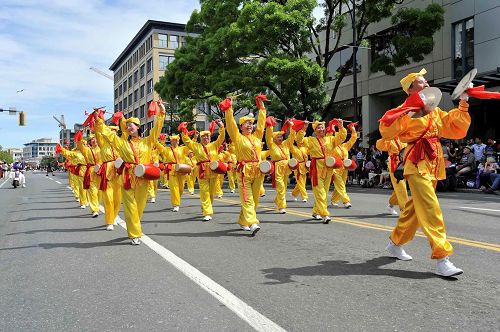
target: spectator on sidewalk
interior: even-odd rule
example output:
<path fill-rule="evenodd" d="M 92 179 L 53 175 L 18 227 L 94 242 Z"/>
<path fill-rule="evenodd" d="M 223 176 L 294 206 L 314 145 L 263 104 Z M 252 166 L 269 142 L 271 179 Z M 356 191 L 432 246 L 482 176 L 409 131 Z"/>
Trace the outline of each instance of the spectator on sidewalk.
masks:
<path fill-rule="evenodd" d="M 498 173 L 491 173 L 490 176 L 490 178 L 492 182 L 492 184 L 490 188 L 486 188 L 482 191 L 489 194 L 499 194 L 496 192 L 500 187 L 500 174 Z"/>
<path fill-rule="evenodd" d="M 485 150 L 486 146 L 482 141 L 481 138 L 477 137 L 476 139 L 475 137 L 475 145 L 474 143 L 471 147 L 474 154 L 475 160 L 476 165 L 478 165 L 480 162 L 484 161 Z"/>
<path fill-rule="evenodd" d="M 476 181 L 476 188 L 486 189 L 486 184 L 487 184 L 490 179 L 490 174 L 495 173 L 499 167 L 498 163 L 496 162 L 494 157 L 488 157 L 486 162 L 483 168 L 478 171 L 478 173 Z"/>
<path fill-rule="evenodd" d="M 474 154 L 471 152 L 471 148 L 469 146 L 465 146 L 463 149 L 463 153 L 462 157 L 457 166 L 457 175 L 462 176 L 466 176 L 471 174 L 476 167 L 475 158 Z"/>
<path fill-rule="evenodd" d="M 497 159 L 497 153 L 495 145 L 495 140 L 491 137 L 487 139 L 487 142 L 484 153 L 485 153 L 485 157 L 486 161 L 488 158 L 494 158 L 495 160 L 495 161 L 499 162 Z"/>

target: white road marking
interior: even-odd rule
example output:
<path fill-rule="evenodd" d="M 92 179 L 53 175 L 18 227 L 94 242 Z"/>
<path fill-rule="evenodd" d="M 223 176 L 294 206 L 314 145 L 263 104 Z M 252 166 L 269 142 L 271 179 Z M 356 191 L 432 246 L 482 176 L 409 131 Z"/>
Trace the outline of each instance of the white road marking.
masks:
<path fill-rule="evenodd" d="M 0 183 L 0 188 L 11 179 L 7 178 L 1 185 Z"/>
<path fill-rule="evenodd" d="M 257 311 L 220 285 L 208 277 L 191 265 L 146 235 L 143 235 L 141 239 L 143 244 L 147 246 L 163 258 L 186 276 L 203 289 L 213 296 L 256 330 L 264 332 L 271 331 L 285 331 L 284 329 Z M 114 220 L 126 230 L 126 224 L 119 216 Z M 100 205 L 100 211 L 104 213 L 104 207 Z"/>
<path fill-rule="evenodd" d="M 55 182 L 59 184 L 63 184 L 61 182 L 56 180 Z"/>
<path fill-rule="evenodd" d="M 67 189 L 71 190 L 73 189 L 69 186 L 66 186 Z"/>
<path fill-rule="evenodd" d="M 494 209 L 479 208 L 469 207 L 457 207 L 460 209 L 465 209 L 478 210 L 487 211 L 500 212 L 500 210 Z"/>

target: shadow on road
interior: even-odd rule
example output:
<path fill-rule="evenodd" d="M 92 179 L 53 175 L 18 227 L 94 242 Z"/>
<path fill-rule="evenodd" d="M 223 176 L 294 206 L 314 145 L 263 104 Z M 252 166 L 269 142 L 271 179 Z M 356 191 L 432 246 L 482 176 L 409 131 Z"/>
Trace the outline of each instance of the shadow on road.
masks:
<path fill-rule="evenodd" d="M 118 238 L 103 242 L 88 242 L 80 243 L 76 242 L 64 243 L 41 243 L 37 245 L 26 246 L 6 248 L 0 248 L 0 251 L 11 250 L 25 249 L 34 248 L 52 249 L 59 248 L 69 248 L 84 249 L 88 249 L 98 247 L 103 247 L 121 245 L 130 245 L 128 237 L 121 237 L 123 238 Z M 121 242 L 126 241 L 128 242 Z"/>
<path fill-rule="evenodd" d="M 424 279 L 437 278 L 437 276 L 429 272 L 421 272 L 380 268 L 383 266 L 395 262 L 395 258 L 385 257 L 378 257 L 362 263 L 351 263 L 347 261 L 340 260 L 324 261 L 318 262 L 319 265 L 307 266 L 295 268 L 274 268 L 261 270 L 267 279 L 277 280 L 263 283 L 270 285 L 281 284 L 295 282 L 292 278 L 294 276 L 335 276 L 358 275 L 368 276 L 371 275 L 378 275 L 391 276 L 399 278 L 412 279 Z"/>
<path fill-rule="evenodd" d="M 162 236 L 185 237 L 191 237 L 195 238 L 200 237 L 214 237 L 231 236 L 235 237 L 248 236 L 250 235 L 249 232 L 246 232 L 239 229 L 234 229 L 230 230 L 225 230 L 208 232 L 186 233 L 152 233 L 147 235 L 152 236 Z"/>
<path fill-rule="evenodd" d="M 22 232 L 18 232 L 5 234 L 7 236 L 11 235 L 26 234 L 50 233 L 56 233 L 60 232 L 65 233 L 82 232 L 95 231 L 102 231 L 106 228 L 103 224 L 98 226 L 85 228 L 69 229 L 71 228 L 65 229 L 48 229 L 34 230 Z"/>

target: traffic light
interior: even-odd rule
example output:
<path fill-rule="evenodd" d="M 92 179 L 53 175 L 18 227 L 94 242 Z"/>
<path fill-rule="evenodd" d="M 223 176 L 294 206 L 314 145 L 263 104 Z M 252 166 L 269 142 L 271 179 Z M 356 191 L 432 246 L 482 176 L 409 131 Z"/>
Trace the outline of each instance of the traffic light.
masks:
<path fill-rule="evenodd" d="M 21 111 L 21 112 L 18 113 L 18 120 L 19 126 L 25 126 L 25 113 Z"/>

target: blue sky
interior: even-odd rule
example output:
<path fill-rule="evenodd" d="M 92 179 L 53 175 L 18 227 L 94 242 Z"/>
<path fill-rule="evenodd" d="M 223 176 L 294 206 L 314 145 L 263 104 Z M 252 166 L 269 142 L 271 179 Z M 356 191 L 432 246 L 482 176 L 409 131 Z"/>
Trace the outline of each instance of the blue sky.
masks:
<path fill-rule="evenodd" d="M 113 82 L 88 69 L 93 66 L 111 74 L 108 68 L 148 19 L 186 23 L 194 9 L 199 8 L 199 2 L 195 0 L 136 1 L 128 0 L 103 1 L 99 0 L 57 0 L 53 1 L 9 0 L 0 0 L 0 108 L 16 107 L 26 113 L 26 127 L 18 127 L 17 116 L 10 116 L 7 112 L 0 113 L 0 144 L 3 148 L 22 147 L 24 143 L 40 138 L 49 138 L 58 139 L 59 129 L 58 124 L 52 117 L 64 114 L 68 127 L 72 128 L 73 124 L 84 120 L 84 111 L 99 106 L 106 106 L 108 110 L 113 110 Z"/>

